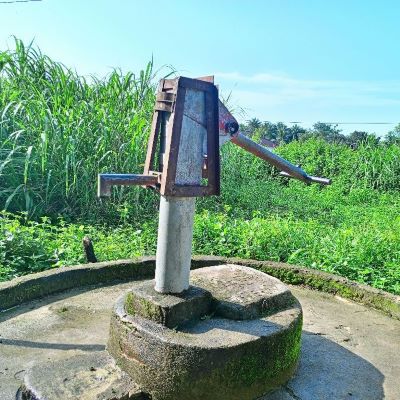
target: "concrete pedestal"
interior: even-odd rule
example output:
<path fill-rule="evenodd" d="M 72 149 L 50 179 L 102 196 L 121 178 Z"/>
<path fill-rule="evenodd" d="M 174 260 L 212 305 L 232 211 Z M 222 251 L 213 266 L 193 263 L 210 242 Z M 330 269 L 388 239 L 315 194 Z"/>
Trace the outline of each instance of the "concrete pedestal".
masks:
<path fill-rule="evenodd" d="M 154 283 L 150 281 L 137 283 L 128 293 L 118 299 L 111 322 L 108 350 L 122 370 L 126 372 L 144 392 L 150 394 L 154 400 L 198 400 L 203 399 L 224 400 L 252 400 L 284 384 L 294 372 L 299 357 L 302 322 L 302 311 L 300 305 L 287 288 L 277 279 L 249 268 L 235 265 L 222 265 L 191 271 L 191 289 L 179 295 L 161 295 L 153 289 Z"/>
<path fill-rule="evenodd" d="M 302 323 L 302 308 L 288 289 L 277 279 L 248 267 L 226 264 L 192 271 L 190 288 L 179 295 L 163 295 L 154 290 L 154 281 L 141 281 L 133 283 L 131 289 L 117 300 L 111 319 L 107 350 L 96 354 L 80 355 L 63 360 L 34 365 L 25 375 L 24 383 L 17 398 L 24 400 L 55 400 L 61 398 L 70 398 L 106 400 L 150 399 L 155 400 L 253 400 L 287 382 L 294 372 L 299 358 Z"/>
<path fill-rule="evenodd" d="M 145 259 L 86 265 L 59 269 L 43 272 L 0 284 L 0 306 L 4 307 L 12 301 L 21 303 L 21 298 L 30 300 L 0 314 L 0 399 L 12 400 L 22 383 L 25 389 L 18 398 L 86 400 L 149 399 L 127 374 L 118 369 L 114 360 L 105 349 L 109 336 L 110 317 L 118 297 L 132 290 L 132 282 L 153 276 L 155 260 Z M 399 297 L 331 275 L 284 264 L 239 260 L 243 264 L 262 267 L 294 281 L 317 285 L 322 289 L 334 288 L 337 292 L 345 284 L 344 295 L 356 294 L 363 305 L 342 297 L 291 285 L 291 291 L 301 303 L 304 314 L 301 357 L 298 368 L 292 379 L 276 391 L 263 397 L 262 400 L 309 400 L 356 399 L 371 400 L 400 398 L 398 379 L 400 375 L 400 358 L 398 349 L 400 341 Z M 222 264 L 221 259 L 204 258 L 193 260 L 192 267 L 213 265 Z M 393 318 L 371 308 L 371 303 L 391 311 Z M 115 283 L 116 276 L 125 277 L 125 282 Z M 66 287 L 71 289 L 58 293 L 54 291 Z"/>

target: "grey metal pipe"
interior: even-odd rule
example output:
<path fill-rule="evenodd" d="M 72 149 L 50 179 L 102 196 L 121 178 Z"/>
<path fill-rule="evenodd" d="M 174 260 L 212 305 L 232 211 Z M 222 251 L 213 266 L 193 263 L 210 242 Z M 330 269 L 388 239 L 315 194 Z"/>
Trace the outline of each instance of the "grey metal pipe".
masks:
<path fill-rule="evenodd" d="M 237 135 L 232 137 L 231 141 L 240 147 L 248 151 L 258 157 L 268 162 L 280 170 L 287 172 L 290 176 L 298 179 L 304 182 L 309 183 L 310 181 L 307 173 L 300 168 L 292 164 L 288 161 L 275 154 L 270 151 L 265 147 L 258 144 L 245 135 L 244 135 L 239 132 Z"/>
<path fill-rule="evenodd" d="M 158 181 L 158 177 L 151 175 L 129 174 L 98 174 L 98 197 L 107 197 L 111 196 L 111 186 L 118 185 L 137 185 L 150 186 L 155 185 Z"/>
<path fill-rule="evenodd" d="M 319 177 L 312 176 L 308 175 L 308 178 L 310 182 L 314 183 L 318 183 L 324 185 L 329 185 L 332 183 L 331 179 Z M 293 178 L 291 175 L 286 172 L 282 171 L 279 174 L 286 177 Z"/>
<path fill-rule="evenodd" d="M 265 147 L 255 142 L 245 135 L 244 135 L 239 132 L 237 135 L 232 136 L 231 142 L 246 150 L 258 157 L 268 162 L 283 172 L 280 174 L 293 178 L 298 179 L 306 183 L 311 183 L 313 182 L 328 185 L 332 182 L 329 179 L 310 176 L 303 170 L 299 167 L 292 164 L 290 162 L 270 151 Z"/>
<path fill-rule="evenodd" d="M 180 293 L 189 288 L 189 283 L 193 230 L 193 224 L 195 209 L 195 197 L 173 197 L 161 196 L 160 203 L 158 235 L 156 259 L 155 290 L 161 293 Z M 206 133 L 205 122 L 205 104 L 204 93 L 196 90 L 187 90 L 185 96 L 185 106 L 182 124 L 175 181 L 178 185 L 201 185 L 203 161 L 203 144 Z M 169 128 L 169 119 L 164 128 L 168 134 Z"/>
<path fill-rule="evenodd" d="M 195 210 L 195 198 L 189 198 L 169 197 L 161 196 L 160 200 L 159 221 L 156 260 L 155 285 L 155 290 L 161 293 L 180 293 L 189 288 L 189 284 L 193 231 L 193 222 Z"/>

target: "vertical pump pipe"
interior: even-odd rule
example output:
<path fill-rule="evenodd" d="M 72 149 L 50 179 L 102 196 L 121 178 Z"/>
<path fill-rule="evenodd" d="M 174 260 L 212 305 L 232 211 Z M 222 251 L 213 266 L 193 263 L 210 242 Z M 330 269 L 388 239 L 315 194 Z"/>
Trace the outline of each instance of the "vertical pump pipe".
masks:
<path fill-rule="evenodd" d="M 194 215 L 195 211 L 195 197 L 182 197 L 160 196 L 160 206 L 156 261 L 155 290 L 161 293 L 179 293 L 189 288 L 189 280 L 191 260 Z M 205 119 L 204 93 L 196 90 L 186 90 L 184 109 L 178 156 L 175 182 L 179 185 L 200 185 L 202 177 L 202 169 L 204 156 L 203 145 L 206 136 Z M 163 128 L 168 132 L 169 120 Z M 167 136 L 161 132 L 161 138 Z"/>

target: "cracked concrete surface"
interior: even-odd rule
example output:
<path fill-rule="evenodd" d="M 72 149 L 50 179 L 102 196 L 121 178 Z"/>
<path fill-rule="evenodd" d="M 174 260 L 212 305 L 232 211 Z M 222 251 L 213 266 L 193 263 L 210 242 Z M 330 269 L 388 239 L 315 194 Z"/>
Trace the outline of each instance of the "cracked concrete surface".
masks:
<path fill-rule="evenodd" d="M 298 400 L 339 399 L 376 400 L 383 399 L 400 400 L 400 386 L 398 382 L 400 375 L 400 322 L 368 308 L 338 297 L 297 287 L 291 287 L 292 292 L 300 301 L 303 307 L 304 315 L 302 354 L 297 372 L 286 386 L 267 396 L 262 400 Z M 104 350 L 107 339 L 111 309 L 116 298 L 130 287 L 129 283 L 105 287 L 79 289 L 52 296 L 0 313 L 0 400 L 13 399 L 27 369 L 36 362 L 55 361 L 81 354 L 100 352 Z"/>

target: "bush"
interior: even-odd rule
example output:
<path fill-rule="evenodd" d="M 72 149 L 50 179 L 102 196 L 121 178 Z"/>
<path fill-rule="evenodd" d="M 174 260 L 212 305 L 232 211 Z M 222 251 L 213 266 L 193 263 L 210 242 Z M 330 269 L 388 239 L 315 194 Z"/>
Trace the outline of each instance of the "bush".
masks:
<path fill-rule="evenodd" d="M 0 215 L 0 282 L 18 276 L 41 271 L 51 268 L 77 264 L 86 262 L 82 246 L 82 240 L 85 235 L 89 235 L 95 244 L 95 252 L 98 260 L 112 260 L 122 258 L 131 258 L 155 252 L 156 228 L 154 223 L 148 222 L 139 227 L 127 225 L 118 227 L 96 226 L 84 224 L 67 223 L 60 217 L 56 223 L 52 223 L 49 218 L 43 217 L 40 222 L 29 220 L 26 214 L 16 215 L 2 211 Z"/>
<path fill-rule="evenodd" d="M 131 73 L 124 75 L 115 70 L 107 77 L 101 80 L 93 78 L 89 81 L 50 59 L 31 46 L 26 46 L 17 39 L 15 51 L 0 52 L 0 207 L 12 211 L 26 211 L 31 218 L 46 215 L 56 216 L 61 214 L 69 218 L 84 217 L 88 220 L 108 217 L 115 218 L 120 214 L 119 209 L 124 202 L 135 204 L 134 217 L 140 216 L 153 207 L 154 198 L 151 193 L 138 189 L 128 190 L 124 188 L 114 191 L 114 199 L 102 205 L 96 198 L 97 173 L 102 172 L 141 172 L 154 101 L 153 67 L 151 62 L 137 77 Z"/>

